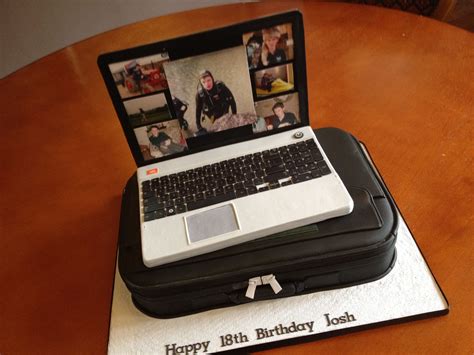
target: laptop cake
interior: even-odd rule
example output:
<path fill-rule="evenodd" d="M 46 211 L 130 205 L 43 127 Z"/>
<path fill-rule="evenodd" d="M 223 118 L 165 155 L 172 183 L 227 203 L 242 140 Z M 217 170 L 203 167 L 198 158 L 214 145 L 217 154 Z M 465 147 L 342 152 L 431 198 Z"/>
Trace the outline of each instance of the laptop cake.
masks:
<path fill-rule="evenodd" d="M 348 214 L 353 210 L 353 201 L 320 145 L 309 124 L 303 23 L 301 12 L 292 11 L 208 31 L 101 55 L 98 59 L 99 66 L 137 166 L 137 177 L 140 202 L 140 226 L 143 263 L 149 268 L 213 251 L 293 228 Z"/>

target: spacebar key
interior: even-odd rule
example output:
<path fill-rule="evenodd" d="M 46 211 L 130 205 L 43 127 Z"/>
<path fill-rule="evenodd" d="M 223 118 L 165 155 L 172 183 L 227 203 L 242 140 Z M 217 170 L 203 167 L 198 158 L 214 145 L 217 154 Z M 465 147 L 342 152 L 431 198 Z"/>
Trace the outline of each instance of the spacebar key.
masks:
<path fill-rule="evenodd" d="M 203 200 L 193 201 L 191 201 L 187 203 L 187 207 L 188 211 L 194 210 L 208 206 L 231 200 L 236 198 L 235 192 L 231 192 L 226 194 L 221 195 L 213 196 Z"/>

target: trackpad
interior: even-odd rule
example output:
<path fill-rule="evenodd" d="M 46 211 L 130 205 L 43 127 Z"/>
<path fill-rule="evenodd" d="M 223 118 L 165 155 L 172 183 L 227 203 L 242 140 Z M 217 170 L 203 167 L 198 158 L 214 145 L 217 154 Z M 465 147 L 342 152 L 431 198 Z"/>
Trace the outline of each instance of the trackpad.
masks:
<path fill-rule="evenodd" d="M 216 208 L 192 215 L 185 218 L 186 222 L 188 239 L 192 243 L 204 240 L 231 232 L 240 230 L 235 210 L 233 204 L 228 204 Z"/>

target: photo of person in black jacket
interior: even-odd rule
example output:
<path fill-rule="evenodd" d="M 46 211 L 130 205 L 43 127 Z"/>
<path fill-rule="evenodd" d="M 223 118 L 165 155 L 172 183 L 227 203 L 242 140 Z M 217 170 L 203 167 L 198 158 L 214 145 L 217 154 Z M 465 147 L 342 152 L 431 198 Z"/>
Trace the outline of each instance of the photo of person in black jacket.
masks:
<path fill-rule="evenodd" d="M 199 142 L 206 135 L 244 126 L 251 126 L 257 119 L 255 111 L 252 84 L 248 69 L 247 54 L 245 46 L 241 45 L 234 47 L 199 55 L 168 61 L 164 66 L 171 96 L 173 99 L 174 115 L 182 124 L 184 138 Z"/>
<path fill-rule="evenodd" d="M 199 76 L 199 82 L 196 97 L 196 125 L 199 131 L 203 130 L 201 123 L 201 121 L 207 118 L 211 120 L 211 123 L 220 118 L 231 110 L 232 114 L 237 114 L 237 106 L 233 95 L 229 88 L 221 81 L 215 80 L 212 74 L 209 70 L 203 70 Z"/>
<path fill-rule="evenodd" d="M 281 102 L 276 102 L 272 108 L 274 115 L 271 120 L 271 124 L 267 126 L 268 130 L 286 127 L 287 126 L 296 124 L 297 122 L 296 116 L 290 112 L 285 112 L 285 105 Z"/>
<path fill-rule="evenodd" d="M 158 126 L 154 125 L 150 127 L 149 140 L 152 145 L 160 150 L 163 155 L 167 155 L 182 152 L 185 148 L 185 146 L 175 143 L 170 136 L 166 133 L 164 128 L 160 130 Z"/>
<path fill-rule="evenodd" d="M 258 132 L 279 129 L 286 127 L 295 125 L 302 121 L 300 119 L 299 99 L 297 93 L 291 93 L 289 94 L 284 94 L 280 96 L 264 100 L 257 101 L 255 105 L 256 111 L 261 123 L 260 127 L 255 126 L 254 131 Z"/>

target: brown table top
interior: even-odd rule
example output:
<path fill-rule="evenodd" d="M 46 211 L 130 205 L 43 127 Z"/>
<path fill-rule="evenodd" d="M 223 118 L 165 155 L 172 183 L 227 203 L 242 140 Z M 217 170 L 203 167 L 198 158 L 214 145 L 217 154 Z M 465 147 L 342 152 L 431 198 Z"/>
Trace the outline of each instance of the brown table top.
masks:
<path fill-rule="evenodd" d="M 296 7 L 303 11 L 305 23 L 310 113 L 313 127 L 334 126 L 348 130 L 365 142 L 451 305 L 450 315 L 396 325 L 269 351 L 273 353 L 345 353 L 362 352 L 385 353 L 473 353 L 472 210 L 472 119 L 474 115 L 474 35 L 434 20 L 386 9 L 334 3 L 298 2 L 265 2 L 203 9 L 161 17 L 126 26 L 88 39 L 45 57 L 0 81 L 2 115 L 1 148 L 0 353 L 102 353 L 106 351 L 116 252 L 121 192 L 135 166 L 96 64 L 96 58 L 101 53 L 189 33 Z"/>

